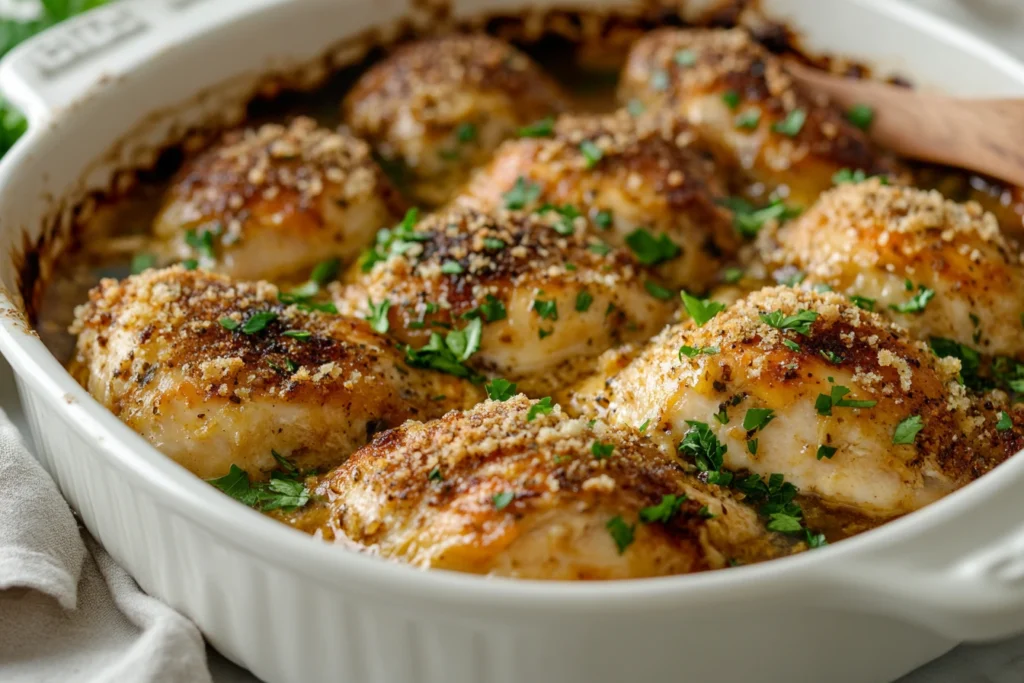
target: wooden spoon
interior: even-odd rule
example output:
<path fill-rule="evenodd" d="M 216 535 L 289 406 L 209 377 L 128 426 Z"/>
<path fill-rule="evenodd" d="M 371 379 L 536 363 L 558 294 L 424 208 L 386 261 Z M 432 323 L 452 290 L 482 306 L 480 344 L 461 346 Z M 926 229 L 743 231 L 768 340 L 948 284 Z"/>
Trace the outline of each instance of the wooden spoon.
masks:
<path fill-rule="evenodd" d="M 792 62 L 785 65 L 796 80 L 812 91 L 826 93 L 834 103 L 847 108 L 857 104 L 873 107 L 875 116 L 869 131 L 871 138 L 880 145 L 905 157 L 969 169 L 1024 188 L 1024 99 L 966 99 L 913 90 L 875 81 L 848 79 Z"/>

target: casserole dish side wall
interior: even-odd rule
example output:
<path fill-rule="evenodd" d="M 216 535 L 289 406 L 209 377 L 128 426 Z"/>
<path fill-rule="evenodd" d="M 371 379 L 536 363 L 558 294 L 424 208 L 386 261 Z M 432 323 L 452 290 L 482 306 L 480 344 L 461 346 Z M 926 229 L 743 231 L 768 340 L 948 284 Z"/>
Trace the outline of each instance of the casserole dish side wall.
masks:
<path fill-rule="evenodd" d="M 595 586 L 541 585 L 414 570 L 327 547 L 239 506 L 166 459 L 92 400 L 14 315 L 17 296 L 0 294 L 0 349 L 11 360 L 43 459 L 88 528 L 146 589 L 191 616 L 217 648 L 267 681 L 336 680 L 357 683 L 553 681 L 580 682 L 762 680 L 862 682 L 890 680 L 947 650 L 961 637 L 990 637 L 1024 627 L 1024 601 L 1011 571 L 982 586 L 992 563 L 972 573 L 954 561 L 995 538 L 1017 534 L 1013 488 L 1024 476 L 1019 461 L 1007 464 L 1004 481 L 987 479 L 919 514 L 819 553 L 710 575 Z M 94 53 L 70 56 L 75 74 L 40 71 L 39 50 L 58 55 L 83 22 L 73 22 L 24 46 L 0 68 L 0 89 L 28 112 L 32 130 L 0 166 L 0 255 L 12 254 L 39 240 L 45 217 L 60 209 L 55 200 L 106 187 L 115 168 L 139 162 L 150 148 L 197 121 L 237 109 L 262 69 L 283 68 L 312 59 L 342 37 L 403 17 L 411 9 L 398 2 L 251 0 L 184 2 L 141 0 L 128 5 L 152 32 L 138 31 L 123 16 Z M 872 0 L 775 0 L 768 8 L 804 28 L 811 43 L 882 61 L 907 49 L 901 65 L 910 75 L 961 92 L 994 95 L 1024 92 L 1024 71 L 1012 61 L 892 3 Z M 223 82 L 235 83 L 153 123 L 108 154 L 114 143 L 151 113 L 188 100 L 197 92 Z M 461 0 L 452 9 L 457 18 L 514 6 L 499 0 Z M 994 518 L 972 547 L 943 543 L 942 536 L 969 537 L 986 503 Z M 7 257 L 0 258 L 0 288 L 17 292 L 17 271 Z M 963 600 L 939 600 L 952 586 Z M 104 22 L 102 11 L 81 19 Z"/>

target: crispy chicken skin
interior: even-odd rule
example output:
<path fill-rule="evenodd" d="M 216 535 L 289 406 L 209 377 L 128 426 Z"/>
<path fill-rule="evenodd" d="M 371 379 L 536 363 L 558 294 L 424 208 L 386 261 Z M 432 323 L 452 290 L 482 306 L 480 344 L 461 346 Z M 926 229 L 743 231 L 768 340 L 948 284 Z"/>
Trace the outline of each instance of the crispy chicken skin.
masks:
<path fill-rule="evenodd" d="M 750 182 L 788 198 L 791 205 L 808 206 L 831 185 L 833 175 L 842 168 L 859 169 L 870 175 L 893 171 L 891 161 L 872 147 L 865 133 L 848 122 L 822 95 L 806 92 L 796 85 L 779 60 L 754 41 L 743 29 L 723 30 L 693 30 L 663 29 L 650 32 L 634 44 L 623 73 L 619 94 L 622 101 L 636 99 L 653 109 L 668 109 L 691 123 L 714 150 L 722 167 L 736 169 Z M 731 107 L 733 92 L 739 101 Z"/>
<path fill-rule="evenodd" d="M 967 418 L 970 404 L 958 380 L 959 360 L 936 358 L 924 343 L 912 341 L 904 331 L 875 314 L 859 309 L 839 294 L 810 292 L 779 287 L 764 289 L 741 300 L 698 328 L 693 322 L 669 327 L 622 368 L 587 380 L 573 398 L 573 411 L 632 426 L 649 420 L 648 435 L 673 450 L 693 426 L 688 421 L 705 422 L 727 448 L 723 465 L 730 470 L 747 470 L 764 476 L 780 472 L 803 492 L 833 504 L 884 517 L 913 511 L 962 485 L 989 467 L 987 459 L 967 448 L 973 426 Z M 770 418 L 756 411 L 771 409 Z"/>
<path fill-rule="evenodd" d="M 768 259 L 794 266 L 807 274 L 806 285 L 823 284 L 843 294 L 875 300 L 874 309 L 891 317 L 918 339 L 948 338 L 990 354 L 1024 357 L 1024 334 L 1020 317 L 1024 310 L 1024 273 L 1018 252 L 1005 240 L 994 217 L 975 203 L 958 204 L 945 199 L 938 192 L 884 185 L 875 179 L 857 184 L 842 184 L 824 195 L 810 211 L 779 232 L 780 249 Z M 893 309 L 922 294 L 922 287 L 935 293 L 922 308 L 903 312 Z"/>
<path fill-rule="evenodd" d="M 347 260 L 360 253 L 379 228 L 394 221 L 403 211 L 402 201 L 372 157 L 369 145 L 357 139 L 319 127 L 312 119 L 299 117 L 287 126 L 272 124 L 227 133 L 219 143 L 186 164 L 169 190 L 152 230 L 169 259 L 197 259 L 202 267 L 240 279 L 279 279 L 286 276 L 303 275 L 318 262 L 332 256 Z"/>
<path fill-rule="evenodd" d="M 692 147 L 694 131 L 670 117 L 634 117 L 624 110 L 601 116 L 564 115 L 557 120 L 551 137 L 510 140 L 502 145 L 492 162 L 475 174 L 464 195 L 455 200 L 493 210 L 504 206 L 506 194 L 524 182 L 538 189 L 534 208 L 547 204 L 574 209 L 587 217 L 590 230 L 615 246 L 626 246 L 640 228 L 656 236 L 664 235 L 680 249 L 680 253 L 657 268 L 660 275 L 673 286 L 702 291 L 712 283 L 724 260 L 734 255 L 739 246 L 729 214 L 715 203 L 728 193 L 716 179 L 709 161 Z"/>
<path fill-rule="evenodd" d="M 443 335 L 449 327 L 464 328 L 473 316 L 483 319 L 479 350 L 466 361 L 479 371 L 517 381 L 522 391 L 543 395 L 553 386 L 579 378 L 596 356 L 616 344 L 649 338 L 669 320 L 673 305 L 652 295 L 645 286 L 652 278 L 626 251 L 608 247 L 558 215 L 501 211 L 491 214 L 460 206 L 424 218 L 408 236 L 383 248 L 387 253 L 365 273 L 359 264 L 349 276 L 352 284 L 335 287 L 337 309 L 354 317 L 369 317 L 371 304 L 377 308 L 386 301 L 389 333 L 404 343 L 422 348 L 434 333 Z"/>
<path fill-rule="evenodd" d="M 257 478 L 277 466 L 271 450 L 291 459 L 304 470 L 337 465 L 378 431 L 413 418 L 428 419 L 481 400 L 481 390 L 452 376 L 408 368 L 392 342 L 372 331 L 364 322 L 279 304 L 276 288 L 267 283 L 234 283 L 224 276 L 174 267 L 163 270 L 151 270 L 123 281 L 105 280 L 91 292 L 89 302 L 78 308 L 72 332 L 79 335 L 71 372 L 93 396 L 159 449 L 203 479 L 224 475 L 233 463 Z"/>
<path fill-rule="evenodd" d="M 472 168 L 485 162 L 501 142 L 528 124 L 568 108 L 568 102 L 557 84 L 524 54 L 502 40 L 480 34 L 447 36 L 414 42 L 403 47 L 364 74 L 348 94 L 343 105 L 343 118 L 357 135 L 371 141 L 382 158 L 400 165 L 408 180 L 408 189 L 417 201 L 429 205 L 442 205 L 463 182 Z"/>
<path fill-rule="evenodd" d="M 628 431 L 567 417 L 557 406 L 548 415 L 538 411 L 531 419 L 531 401 L 520 395 L 505 402 L 487 401 L 466 412 L 454 412 L 426 424 L 412 422 L 380 435 L 322 481 L 316 491 L 328 511 L 313 506 L 299 515 L 311 518 L 313 525 L 292 522 L 327 538 L 346 538 L 372 552 L 416 566 L 530 579 L 580 580 L 633 578 L 688 573 L 723 567 L 731 561 L 755 562 L 802 550 L 806 544 L 767 531 L 755 511 L 722 489 L 706 486 L 643 438 Z M 686 496 L 667 521 L 642 522 L 641 510 L 661 504 L 664 496 Z M 611 455 L 599 459 L 594 453 L 594 443 L 611 449 Z M 615 533 L 625 527 L 626 536 Z"/>

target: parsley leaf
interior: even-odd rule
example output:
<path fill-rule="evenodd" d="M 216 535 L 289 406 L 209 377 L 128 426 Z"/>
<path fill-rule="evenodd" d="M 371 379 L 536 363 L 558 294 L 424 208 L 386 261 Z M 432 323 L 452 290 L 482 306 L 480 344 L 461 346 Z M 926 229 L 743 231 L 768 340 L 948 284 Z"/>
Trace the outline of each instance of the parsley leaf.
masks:
<path fill-rule="evenodd" d="M 141 273 L 156 266 L 157 258 L 154 254 L 143 252 L 141 252 L 134 255 L 131 262 L 130 271 L 133 275 Z"/>
<path fill-rule="evenodd" d="M 753 408 L 747 410 L 743 422 L 743 429 L 749 432 L 763 429 L 769 423 L 775 418 L 774 409 L 765 409 Z"/>
<path fill-rule="evenodd" d="M 678 66 L 689 67 L 694 66 L 697 62 L 697 55 L 693 50 L 684 49 L 676 52 L 674 56 L 674 61 Z"/>
<path fill-rule="evenodd" d="M 532 309 L 537 312 L 541 319 L 558 320 L 557 302 L 553 300 L 547 301 L 548 300 L 534 299 Z"/>
<path fill-rule="evenodd" d="M 722 274 L 722 279 L 725 284 L 736 284 L 744 277 L 745 273 L 742 268 L 734 267 L 729 267 L 724 270 Z"/>
<path fill-rule="evenodd" d="M 404 348 L 405 361 L 410 367 L 427 368 L 479 382 L 482 378 L 476 373 L 463 365 L 462 362 L 478 349 L 482 324 L 479 318 L 471 321 L 464 330 L 451 330 L 444 339 L 436 332 L 432 332 L 428 343 L 417 350 L 407 344 Z"/>
<path fill-rule="evenodd" d="M 719 353 L 720 349 L 716 346 L 700 347 L 693 347 L 686 345 L 682 345 L 679 350 L 679 356 L 680 362 L 684 356 L 692 359 L 701 354 L 708 355 L 713 355 Z"/>
<path fill-rule="evenodd" d="M 832 407 L 865 408 L 874 407 L 878 402 L 874 400 L 861 400 L 847 399 L 844 397 L 850 393 L 850 388 L 837 385 L 832 387 L 829 394 L 819 394 L 816 400 L 815 406 L 819 415 L 828 416 L 832 415 Z"/>
<path fill-rule="evenodd" d="M 554 124 L 554 117 L 546 117 L 526 126 L 520 128 L 518 132 L 519 137 L 532 138 L 539 138 L 548 137 L 553 134 Z"/>
<path fill-rule="evenodd" d="M 680 294 L 686 310 L 698 327 L 701 327 L 726 308 L 724 304 L 703 299 L 690 295 L 685 291 L 681 291 Z"/>
<path fill-rule="evenodd" d="M 1013 428 L 1013 422 L 1009 414 L 1004 411 L 1000 411 L 998 415 L 998 420 L 996 426 L 997 431 L 1006 431 Z"/>
<path fill-rule="evenodd" d="M 309 499 L 309 493 L 303 483 L 297 479 L 298 473 L 294 465 L 272 451 L 276 460 L 285 466 L 285 473 L 273 472 L 268 482 L 252 484 L 246 471 L 232 464 L 227 475 L 219 478 L 208 480 L 209 483 L 240 502 L 263 511 L 281 510 L 290 511 L 305 505 Z"/>
<path fill-rule="evenodd" d="M 591 451 L 595 459 L 601 460 L 610 457 L 614 450 L 614 444 L 610 443 L 604 443 L 596 439 L 591 446 Z"/>
<path fill-rule="evenodd" d="M 772 130 L 788 137 L 794 137 L 800 133 L 806 121 L 807 115 L 806 111 L 798 108 L 790 111 L 784 120 L 773 125 Z"/>
<path fill-rule="evenodd" d="M 920 285 L 919 290 L 909 301 L 898 304 L 891 304 L 889 308 L 898 312 L 905 313 L 918 313 L 923 311 L 928 303 L 935 296 L 935 291 Z"/>
<path fill-rule="evenodd" d="M 863 310 L 873 312 L 875 309 L 876 299 L 871 298 L 858 295 L 851 295 L 849 298 L 854 305 Z"/>
<path fill-rule="evenodd" d="M 387 332 L 389 328 L 389 324 L 388 311 L 390 307 L 390 301 L 387 299 L 383 300 L 378 306 L 373 303 L 372 299 L 368 298 L 367 303 L 369 310 L 369 314 L 365 317 L 370 323 L 372 329 L 378 333 L 383 334 Z"/>
<path fill-rule="evenodd" d="M 791 330 L 805 336 L 809 334 L 811 324 L 817 319 L 819 314 L 817 312 L 808 310 L 798 310 L 797 315 L 785 316 L 781 311 L 777 310 L 766 314 L 760 314 L 759 316 L 762 322 L 772 327 L 783 331 L 787 330 Z"/>
<path fill-rule="evenodd" d="M 714 473 L 721 475 L 715 482 L 726 486 L 731 480 L 731 473 L 723 472 L 722 468 L 727 447 L 719 441 L 715 434 L 706 423 L 687 420 L 689 427 L 678 447 L 680 452 L 690 457 L 701 472 Z"/>
<path fill-rule="evenodd" d="M 656 298 L 663 300 L 670 300 L 672 297 L 672 292 L 668 289 L 665 288 L 650 280 L 645 280 L 644 286 L 648 293 L 649 293 Z"/>
<path fill-rule="evenodd" d="M 727 90 L 722 96 L 723 101 L 729 109 L 734 110 L 739 106 L 741 99 L 740 94 L 735 90 Z"/>
<path fill-rule="evenodd" d="M 816 455 L 817 460 L 827 459 L 831 459 L 838 449 L 835 447 L 824 445 L 819 445 Z"/>
<path fill-rule="evenodd" d="M 677 257 L 681 252 L 680 248 L 667 237 L 664 233 L 656 237 L 644 228 L 638 228 L 626 236 L 626 242 L 637 258 L 639 262 L 645 265 L 656 265 Z"/>
<path fill-rule="evenodd" d="M 896 429 L 893 436 L 892 443 L 898 445 L 906 445 L 913 444 L 918 433 L 923 429 L 924 425 L 923 421 L 920 415 L 914 415 L 905 419 L 897 425 Z"/>
<path fill-rule="evenodd" d="M 497 511 L 503 510 L 505 508 L 512 502 L 515 494 L 511 491 L 504 491 L 504 492 L 496 494 L 492 496 L 492 503 Z"/>
<path fill-rule="evenodd" d="M 867 131 L 873 122 L 875 113 L 871 106 L 864 104 L 856 104 L 849 109 L 846 113 L 846 117 L 853 125 L 862 130 Z"/>
<path fill-rule="evenodd" d="M 517 391 L 517 384 L 508 381 L 502 378 L 495 378 L 485 385 L 485 389 L 487 394 L 490 399 L 501 402 L 506 401 L 515 395 Z"/>
<path fill-rule="evenodd" d="M 538 199 L 541 190 L 540 186 L 529 182 L 524 176 L 519 176 L 511 189 L 502 195 L 505 208 L 511 210 L 520 210 L 528 205 L 533 203 Z"/>
<path fill-rule="evenodd" d="M 585 161 L 585 168 L 590 169 L 596 166 L 599 161 L 603 158 L 603 152 L 595 143 L 589 140 L 585 140 L 579 144 L 579 151 L 583 154 Z"/>
<path fill-rule="evenodd" d="M 740 197 L 728 197 L 717 202 L 733 212 L 733 224 L 738 233 L 749 240 L 755 238 L 767 222 L 773 220 L 781 222 L 799 215 L 802 211 L 795 207 L 790 207 L 781 200 L 776 200 L 764 207 L 758 208 Z"/>
<path fill-rule="evenodd" d="M 678 512 L 683 503 L 687 500 L 687 496 L 684 494 L 677 495 L 670 494 L 663 495 L 659 504 L 646 507 L 640 510 L 639 517 L 640 521 L 647 524 L 657 522 L 665 524 L 669 522 Z"/>
<path fill-rule="evenodd" d="M 593 296 L 585 290 L 581 290 L 577 295 L 575 305 L 575 310 L 578 312 L 586 312 L 592 304 L 593 300 Z"/>
<path fill-rule="evenodd" d="M 636 525 L 629 525 L 623 520 L 621 516 L 617 516 L 608 521 L 606 526 L 615 543 L 620 555 L 634 542 L 634 533 Z"/>
<path fill-rule="evenodd" d="M 756 108 L 750 108 L 736 116 L 734 120 L 734 124 L 737 128 L 748 129 L 754 129 L 758 127 L 761 117 L 761 111 Z"/>
<path fill-rule="evenodd" d="M 393 255 L 400 255 L 409 250 L 414 243 L 430 240 L 430 235 L 414 230 L 419 218 L 418 209 L 414 207 L 408 210 L 400 223 L 392 228 L 385 228 L 378 231 L 375 240 L 375 246 L 363 252 L 359 259 L 359 264 L 363 273 L 370 272 L 375 264 L 386 260 Z M 321 284 L 315 280 L 310 280 L 314 283 Z"/>
<path fill-rule="evenodd" d="M 527 415 L 527 421 L 530 422 L 534 420 L 540 414 L 548 415 L 552 412 L 554 408 L 551 397 L 545 397 L 535 402 L 529 409 Z"/>

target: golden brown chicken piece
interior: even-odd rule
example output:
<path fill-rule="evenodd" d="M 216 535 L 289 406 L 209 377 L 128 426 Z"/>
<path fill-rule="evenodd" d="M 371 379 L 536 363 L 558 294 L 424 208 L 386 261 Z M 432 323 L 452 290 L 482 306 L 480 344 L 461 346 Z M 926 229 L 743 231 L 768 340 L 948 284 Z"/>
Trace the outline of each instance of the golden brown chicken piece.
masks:
<path fill-rule="evenodd" d="M 412 422 L 378 436 L 344 465 L 327 475 L 315 492 L 326 501 L 327 512 L 311 506 L 293 523 L 326 538 L 351 540 L 369 551 L 416 566 L 520 578 L 575 580 L 623 579 L 695 572 L 781 556 L 806 548 L 805 542 L 767 531 L 757 512 L 724 490 L 703 484 L 637 434 L 567 417 L 557 408 L 519 396 L 503 402 L 488 401 L 467 412 L 454 412 L 426 424 Z"/>
<path fill-rule="evenodd" d="M 201 267 L 241 279 L 279 279 L 296 275 L 304 276 L 316 263 L 332 257 L 348 260 L 364 250 L 377 230 L 403 215 L 402 201 L 372 157 L 369 146 L 358 139 L 321 128 L 310 118 L 297 118 L 288 126 L 272 124 L 227 133 L 219 143 L 184 166 L 169 190 L 152 229 L 168 259 L 195 259 Z"/>
<path fill-rule="evenodd" d="M 518 199 L 517 187 L 530 187 L 534 196 L 533 209 L 549 204 L 584 216 L 591 231 L 615 246 L 630 247 L 641 261 L 655 265 L 662 279 L 674 286 L 702 292 L 714 281 L 724 261 L 734 255 L 739 245 L 729 213 L 715 204 L 728 193 L 715 178 L 710 162 L 692 147 L 693 131 L 668 117 L 634 117 L 623 110 L 604 116 L 561 116 L 553 127 L 551 137 L 518 139 L 504 143 L 490 164 L 475 174 L 464 195 L 455 200 L 492 211 Z"/>
<path fill-rule="evenodd" d="M 303 470 L 337 465 L 376 432 L 411 419 L 430 419 L 453 409 L 472 405 L 483 396 L 480 389 L 448 375 L 409 368 L 393 342 L 375 333 L 363 322 L 280 304 L 277 289 L 268 283 L 235 283 L 223 276 L 176 267 L 150 271 L 123 281 L 105 280 L 90 293 L 90 301 L 78 308 L 72 332 L 79 336 L 71 371 L 96 399 L 166 454 L 202 478 L 225 475 L 233 463 L 257 478 L 278 466 L 272 451 L 291 459 Z"/>
<path fill-rule="evenodd" d="M 398 165 L 408 181 L 408 190 L 417 201 L 430 205 L 442 205 L 463 182 L 472 168 L 486 162 L 499 144 L 522 128 L 566 109 L 569 103 L 556 83 L 525 55 L 504 41 L 483 34 L 441 36 L 408 44 L 365 73 L 348 94 L 343 105 L 343 118 L 357 135 L 370 140 L 383 159 Z"/>
<path fill-rule="evenodd" d="M 883 313 L 908 329 L 916 339 L 948 338 L 990 354 L 1024 357 L 1024 274 L 1019 253 L 1006 242 L 995 218 L 975 203 L 959 204 L 944 199 L 938 192 L 884 185 L 876 179 L 857 184 L 844 184 L 825 194 L 809 212 L 779 232 L 780 249 L 768 259 L 797 268 L 807 274 L 805 285 L 825 285 L 856 300 L 861 306 Z"/>
<path fill-rule="evenodd" d="M 693 322 L 668 328 L 626 364 L 606 363 L 610 374 L 589 379 L 573 397 L 573 411 L 635 426 L 645 423 L 652 438 L 706 469 L 748 470 L 765 478 L 778 472 L 806 494 L 871 515 L 886 517 L 912 511 L 954 490 L 988 468 L 984 458 L 968 448 L 974 426 L 966 419 L 971 406 L 958 380 L 959 360 L 936 358 L 924 343 L 912 341 L 904 331 L 875 314 L 859 309 L 840 295 L 775 287 L 758 291 L 705 321 L 714 309 L 700 311 Z"/>
<path fill-rule="evenodd" d="M 350 275 L 353 285 L 335 287 L 338 310 L 350 316 L 378 319 L 397 340 L 426 351 L 414 353 L 430 366 L 453 359 L 435 351 L 448 347 L 473 370 L 519 382 L 520 390 L 542 395 L 552 387 L 580 377 L 598 354 L 619 343 L 649 338 L 667 322 L 672 312 L 671 293 L 661 288 L 626 251 L 613 249 L 574 226 L 576 222 L 554 212 L 543 214 L 515 212 L 484 213 L 465 207 L 456 207 L 427 217 L 416 226 L 410 220 L 379 238 L 377 246 Z M 457 341 L 444 343 L 454 328 Z"/>
<path fill-rule="evenodd" d="M 622 101 L 637 100 L 651 109 L 671 110 L 691 123 L 715 152 L 721 164 L 735 169 L 764 194 L 777 193 L 793 205 L 807 207 L 832 184 L 833 175 L 845 167 L 872 175 L 895 170 L 888 159 L 873 148 L 864 132 L 852 124 L 821 95 L 804 91 L 791 78 L 780 61 L 755 42 L 743 29 L 721 30 L 695 30 L 661 29 L 648 34 L 634 45 L 623 74 L 619 94 Z"/>

